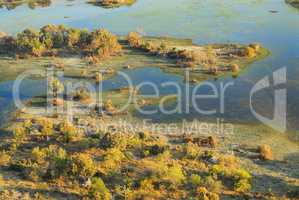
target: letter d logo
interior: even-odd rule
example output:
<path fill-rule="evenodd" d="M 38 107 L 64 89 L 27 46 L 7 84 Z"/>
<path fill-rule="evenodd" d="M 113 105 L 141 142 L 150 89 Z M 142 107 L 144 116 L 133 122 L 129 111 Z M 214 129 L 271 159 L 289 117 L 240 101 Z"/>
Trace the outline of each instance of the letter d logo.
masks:
<path fill-rule="evenodd" d="M 284 132 L 286 131 L 286 120 L 287 98 L 287 89 L 277 89 L 275 90 L 274 99 L 274 114 L 273 119 L 269 119 L 257 113 L 254 109 L 252 105 L 252 97 L 254 93 L 263 89 L 270 87 L 270 84 L 269 77 L 267 76 L 265 77 L 255 84 L 250 93 L 250 107 L 251 111 L 256 118 L 263 123 L 270 127 L 279 131 Z M 273 73 L 273 82 L 274 86 L 275 86 L 287 83 L 286 74 L 286 67 L 283 68 L 278 70 L 274 72 Z"/>

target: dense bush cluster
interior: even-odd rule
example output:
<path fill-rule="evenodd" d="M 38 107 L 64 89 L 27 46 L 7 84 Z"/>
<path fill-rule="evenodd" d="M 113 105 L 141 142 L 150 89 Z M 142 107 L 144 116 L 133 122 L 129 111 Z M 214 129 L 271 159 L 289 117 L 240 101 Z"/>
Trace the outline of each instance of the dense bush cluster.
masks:
<path fill-rule="evenodd" d="M 256 43 L 247 46 L 235 45 L 223 45 L 193 46 L 195 48 L 185 47 L 181 48 L 172 46 L 168 46 L 165 42 L 151 40 L 151 39 L 144 38 L 136 32 L 130 32 L 127 37 L 128 42 L 130 47 L 144 51 L 149 53 L 152 55 L 157 55 L 165 57 L 176 60 L 178 65 L 185 67 L 194 68 L 200 66 L 204 68 L 208 73 L 213 74 L 218 74 L 219 70 L 230 70 L 235 73 L 239 72 L 239 67 L 237 64 L 233 64 L 230 66 L 226 66 L 222 69 L 218 66 L 222 58 L 228 59 L 241 57 L 250 59 L 254 58 L 259 54 L 261 49 L 261 45 Z"/>
<path fill-rule="evenodd" d="M 98 6 L 100 6 L 106 8 L 110 8 L 119 7 L 124 5 L 129 6 L 135 3 L 137 1 L 135 0 L 91 0 L 89 1 L 88 2 L 88 3 Z"/>
<path fill-rule="evenodd" d="M 299 8 L 299 0 L 285 0 L 286 2 L 287 3 L 291 5 L 296 8 Z"/>
<path fill-rule="evenodd" d="M 185 136 L 169 141 L 166 137 L 154 135 L 147 131 L 142 131 L 135 134 L 121 132 L 117 131 L 112 133 L 99 130 L 93 135 L 87 135 L 83 138 L 80 134 L 81 130 L 77 125 L 62 119 L 58 122 L 48 118 L 35 118 L 30 120 L 26 120 L 16 127 L 13 143 L 17 143 L 15 148 L 2 149 L 0 156 L 1 160 L 0 166 L 19 173 L 25 179 L 34 183 L 43 182 L 47 185 L 51 183 L 63 188 L 71 188 L 78 191 L 79 199 L 99 199 L 110 200 L 112 196 L 116 199 L 128 199 L 132 200 L 143 199 L 187 199 L 218 200 L 223 197 L 222 191 L 229 191 L 231 195 L 246 195 L 251 194 L 252 175 L 244 168 L 238 158 L 230 154 L 224 154 L 217 151 L 215 143 L 216 139 L 210 137 L 190 138 Z M 264 157 L 268 155 L 270 150 L 268 146 L 262 145 L 259 150 Z M 20 157 L 25 149 L 27 151 L 31 148 L 29 155 Z M 9 191 L 0 194 L 1 195 L 13 194 Z M 36 146 L 27 147 L 32 141 Z M 41 138 L 44 142 L 39 142 Z"/>
<path fill-rule="evenodd" d="M 11 190 L 1 190 L 0 193 L 0 199 L 3 200 L 7 199 L 12 200 L 53 200 L 53 199 L 47 196 L 44 196 L 39 193 L 35 192 L 37 193 L 31 195 L 30 193 L 26 192 L 20 192 L 15 190 L 9 189 Z"/>
<path fill-rule="evenodd" d="M 17 7 L 25 3 L 27 4 L 29 8 L 33 9 L 37 7 L 47 7 L 51 5 L 52 1 L 53 0 L 0 0 L 0 8 L 5 8 L 9 10 L 15 9 Z"/>
<path fill-rule="evenodd" d="M 188 50 L 184 49 L 182 50 L 168 47 L 165 43 L 161 42 L 160 43 L 156 43 L 149 41 L 144 40 L 138 33 L 134 32 L 130 32 L 127 38 L 130 46 L 150 53 L 154 55 L 158 55 L 174 59 L 176 59 L 179 64 L 183 66 L 189 67 L 193 67 L 197 65 L 214 65 L 216 62 L 216 55 L 213 49 L 208 47 L 207 51 L 200 51 Z"/>
<path fill-rule="evenodd" d="M 118 41 L 117 37 L 105 29 L 100 29 L 92 31 L 69 28 L 67 28 L 62 25 L 46 25 L 39 30 L 41 31 L 37 31 L 30 29 L 26 29 L 15 37 L 5 36 L 0 37 L 0 52 L 5 53 L 13 53 L 17 56 L 33 56 L 40 57 L 38 56 L 57 55 L 61 51 L 69 53 L 78 53 L 89 58 L 94 62 L 119 54 L 122 48 Z"/>
<path fill-rule="evenodd" d="M 261 145 L 259 148 L 260 158 L 264 160 L 273 160 L 273 155 L 271 147 L 267 145 Z"/>
<path fill-rule="evenodd" d="M 256 57 L 258 53 L 261 48 L 262 47 L 258 44 L 252 44 L 248 45 L 248 46 L 244 48 L 242 55 L 250 58 Z"/>
<path fill-rule="evenodd" d="M 210 169 L 210 173 L 213 175 L 220 176 L 218 177 L 230 179 L 232 180 L 234 184 L 233 186 L 235 191 L 240 192 L 246 192 L 250 190 L 251 186 L 250 182 L 252 177 L 251 176 L 249 172 L 241 168 L 240 169 L 239 163 L 236 158 L 237 157 L 231 156 L 223 156 L 219 158 L 219 163 L 215 165 Z"/>

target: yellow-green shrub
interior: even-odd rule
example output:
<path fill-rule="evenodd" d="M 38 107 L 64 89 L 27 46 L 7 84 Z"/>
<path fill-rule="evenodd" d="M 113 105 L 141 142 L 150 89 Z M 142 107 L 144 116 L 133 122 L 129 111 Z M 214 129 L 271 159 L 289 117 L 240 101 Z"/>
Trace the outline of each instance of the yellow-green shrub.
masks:
<path fill-rule="evenodd" d="M 6 166 L 10 163 L 11 159 L 11 157 L 7 152 L 3 151 L 1 152 L 0 153 L 0 165 L 2 166 Z"/>
<path fill-rule="evenodd" d="M 243 179 L 248 180 L 250 180 L 252 177 L 249 172 L 243 169 L 236 169 L 238 170 L 234 170 L 232 174 L 234 177 L 234 179 L 239 180 Z"/>
<path fill-rule="evenodd" d="M 112 148 L 107 151 L 104 157 L 104 161 L 101 163 L 101 167 L 107 172 L 112 172 L 117 170 L 118 169 L 119 169 L 121 163 L 125 157 L 125 156 L 120 150 L 116 148 Z"/>
<path fill-rule="evenodd" d="M 206 176 L 208 177 L 204 177 L 203 181 L 203 185 L 209 189 L 211 191 L 215 192 L 219 192 L 223 186 L 222 185 L 221 181 L 218 181 L 215 177 L 211 176 Z"/>
<path fill-rule="evenodd" d="M 198 187 L 201 183 L 201 177 L 200 176 L 196 174 L 192 174 L 189 179 L 189 181 L 193 188 L 194 187 Z"/>
<path fill-rule="evenodd" d="M 31 166 L 32 171 L 36 171 L 37 175 L 40 176 L 46 176 L 49 178 L 54 178 L 59 177 L 62 175 L 66 175 L 66 174 L 68 170 L 68 158 L 65 150 L 59 147 L 54 145 L 51 145 L 47 148 L 40 149 L 39 147 L 34 148 L 31 153 L 31 157 L 30 161 L 32 165 Z"/>
<path fill-rule="evenodd" d="M 38 147 L 36 147 L 32 150 L 31 155 L 31 157 L 32 161 L 37 163 L 40 164 L 44 163 L 45 161 L 45 157 L 46 159 L 47 153 L 45 149 L 42 149 L 42 150 Z"/>
<path fill-rule="evenodd" d="M 184 152 L 186 157 L 191 159 L 195 159 L 199 157 L 202 153 L 198 145 L 194 144 L 190 142 L 188 143 L 184 146 Z"/>
<path fill-rule="evenodd" d="M 90 188 L 89 189 L 89 196 L 91 199 L 98 200 L 111 200 L 112 196 L 109 190 L 105 185 L 105 184 L 101 178 L 96 177 L 92 179 L 92 183 Z"/>
<path fill-rule="evenodd" d="M 235 183 L 234 186 L 234 190 L 238 192 L 246 192 L 250 190 L 251 189 L 251 185 L 247 179 L 241 179 Z"/>
<path fill-rule="evenodd" d="M 14 139 L 16 143 L 20 143 L 26 138 L 27 132 L 25 128 L 23 127 L 16 127 L 13 132 Z"/>
<path fill-rule="evenodd" d="M 166 171 L 162 174 L 161 173 L 161 178 L 165 180 L 170 182 L 171 183 L 176 185 L 179 184 L 183 183 L 183 180 L 184 182 L 186 178 L 185 176 L 181 165 L 175 163 L 175 164 L 171 165 L 173 166 L 168 167 Z"/>
<path fill-rule="evenodd" d="M 71 175 L 75 177 L 82 177 L 87 178 L 91 177 L 95 174 L 96 170 L 96 168 L 94 162 L 91 157 L 87 154 L 83 153 L 75 153 L 75 154 L 71 156 L 71 160 L 70 171 Z"/>
<path fill-rule="evenodd" d="M 250 58 L 252 58 L 256 56 L 256 50 L 254 48 L 247 46 L 249 47 L 246 47 L 244 51 L 244 55 Z"/>
<path fill-rule="evenodd" d="M 210 192 L 204 187 L 198 187 L 196 193 L 197 191 L 197 196 L 199 200 L 218 200 L 220 199 L 218 194 L 211 192 Z"/>
<path fill-rule="evenodd" d="M 138 48 L 142 43 L 141 36 L 136 32 L 129 32 L 128 36 L 127 38 L 130 46 L 133 47 Z"/>
<path fill-rule="evenodd" d="M 62 122 L 59 126 L 59 129 L 62 135 L 62 137 L 61 137 L 64 142 L 68 143 L 74 140 L 74 139 L 77 135 L 77 131 L 75 126 L 71 123 L 67 121 Z"/>

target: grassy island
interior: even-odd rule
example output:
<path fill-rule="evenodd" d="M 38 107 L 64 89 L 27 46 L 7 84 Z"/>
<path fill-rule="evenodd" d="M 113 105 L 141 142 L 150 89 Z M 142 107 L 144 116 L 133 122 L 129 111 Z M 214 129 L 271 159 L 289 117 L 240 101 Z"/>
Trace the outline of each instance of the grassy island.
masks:
<path fill-rule="evenodd" d="M 269 51 L 257 43 L 247 45 L 233 44 L 215 44 L 201 45 L 193 44 L 192 40 L 184 39 L 163 38 L 155 37 L 143 37 L 134 31 L 128 34 L 127 40 L 130 47 L 138 50 L 150 55 L 160 57 L 171 60 L 175 63 L 176 66 L 170 67 L 165 71 L 172 72 L 181 74 L 185 69 L 189 69 L 193 75 L 200 74 L 214 75 L 218 76 L 230 72 L 236 76 L 240 71 L 253 62 L 264 58 L 269 55 Z"/>
<path fill-rule="evenodd" d="M 106 8 L 114 8 L 122 6 L 129 6 L 133 5 L 136 1 L 137 0 L 91 0 L 89 1 L 88 2 L 88 3 L 98 6 Z"/>
<path fill-rule="evenodd" d="M 58 58 L 63 60 L 68 63 L 71 58 L 81 58 L 85 65 L 88 74 L 98 68 L 110 66 L 111 70 L 117 71 L 123 68 L 133 68 L 147 66 L 155 66 L 160 68 L 165 72 L 184 75 L 186 69 L 190 70 L 192 82 L 202 81 L 211 76 L 221 76 L 228 73 L 235 76 L 248 66 L 252 62 L 262 59 L 269 55 L 269 51 L 257 43 L 247 45 L 233 44 L 221 44 L 199 45 L 193 44 L 192 40 L 158 37 L 143 37 L 134 32 L 129 33 L 127 37 L 114 35 L 105 29 L 100 29 L 92 31 L 71 28 L 67 28 L 61 25 L 47 25 L 38 30 L 27 29 L 13 37 L 8 35 L 3 32 L 0 33 L 0 55 L 14 58 L 14 60 L 23 59 L 37 59 L 44 63 L 44 59 L 49 60 L 53 58 Z M 76 72 L 70 65 L 69 71 Z M 77 73 L 75 76 L 81 75 Z"/>
<path fill-rule="evenodd" d="M 294 7 L 299 9 L 299 0 L 286 0 L 286 4 L 287 3 L 293 6 Z"/>
<path fill-rule="evenodd" d="M 0 8 L 5 8 L 9 10 L 15 9 L 17 7 L 23 4 L 27 4 L 29 8 L 33 9 L 37 7 L 47 7 L 51 5 L 51 0 L 0 0 Z"/>

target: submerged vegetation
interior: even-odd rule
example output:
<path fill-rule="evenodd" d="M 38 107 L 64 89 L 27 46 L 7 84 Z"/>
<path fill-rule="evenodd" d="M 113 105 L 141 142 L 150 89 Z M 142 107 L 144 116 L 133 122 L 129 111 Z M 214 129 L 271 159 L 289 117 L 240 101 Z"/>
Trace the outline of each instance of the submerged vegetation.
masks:
<path fill-rule="evenodd" d="M 91 0 L 87 2 L 96 6 L 98 6 L 106 8 L 114 8 L 122 6 L 129 6 L 133 5 L 136 1 L 137 0 Z"/>

